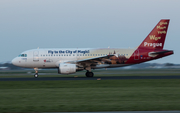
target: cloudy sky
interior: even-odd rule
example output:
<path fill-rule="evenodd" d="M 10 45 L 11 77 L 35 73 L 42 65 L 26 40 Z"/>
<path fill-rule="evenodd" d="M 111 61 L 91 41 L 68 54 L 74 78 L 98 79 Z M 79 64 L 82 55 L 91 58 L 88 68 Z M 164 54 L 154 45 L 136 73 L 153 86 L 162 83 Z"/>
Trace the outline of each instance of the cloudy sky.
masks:
<path fill-rule="evenodd" d="M 1 50 L 0 58 L 0 62 L 10 61 L 22 52 L 29 49 L 42 48 L 91 48 L 106 47 L 110 46 L 110 48 L 116 47 L 123 48 L 133 48 L 138 46 L 144 39 L 159 21 L 161 19 L 170 19 L 170 23 L 168 31 L 164 48 L 167 49 L 174 50 L 175 54 L 161 59 L 156 60 L 150 62 L 163 63 L 180 63 L 179 57 L 180 55 L 180 37 L 178 33 L 180 32 L 180 0 L 0 0 L 0 52 Z"/>

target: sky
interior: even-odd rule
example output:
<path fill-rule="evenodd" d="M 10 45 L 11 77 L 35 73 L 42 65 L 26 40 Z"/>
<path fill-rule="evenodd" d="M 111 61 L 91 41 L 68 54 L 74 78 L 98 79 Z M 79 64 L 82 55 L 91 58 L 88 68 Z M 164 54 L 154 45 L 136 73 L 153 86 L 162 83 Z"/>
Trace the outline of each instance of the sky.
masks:
<path fill-rule="evenodd" d="M 168 30 L 164 47 L 164 49 L 174 50 L 174 55 L 169 56 L 156 60 L 149 62 L 152 63 L 171 63 L 180 64 L 180 60 L 178 60 L 180 55 L 179 49 L 180 47 L 180 40 L 179 36 L 180 26 L 180 10 L 179 3 L 180 5 L 180 0 L 0 0 L 0 52 L 1 50 L 0 58 L 0 62 L 10 61 L 17 56 L 22 52 L 30 49 L 43 48 L 108 48 L 106 47 L 114 48 L 112 47 L 121 48 L 134 48 L 138 46 L 146 37 L 155 26 L 161 19 L 170 19 L 170 24 Z"/>

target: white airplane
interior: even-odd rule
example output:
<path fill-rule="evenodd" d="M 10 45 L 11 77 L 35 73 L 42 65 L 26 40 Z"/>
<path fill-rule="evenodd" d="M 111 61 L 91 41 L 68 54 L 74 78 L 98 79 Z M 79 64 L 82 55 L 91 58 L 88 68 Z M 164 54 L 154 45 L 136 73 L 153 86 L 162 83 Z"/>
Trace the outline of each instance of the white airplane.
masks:
<path fill-rule="evenodd" d="M 160 58 L 173 54 L 173 50 L 164 50 L 163 48 L 169 23 L 169 19 L 163 19 L 159 21 L 159 22 L 145 39 L 138 47 L 139 48 L 131 49 L 107 48 L 97 48 L 99 49 L 85 48 L 78 49 L 72 48 L 67 48 L 63 49 L 59 48 L 35 49 L 34 49 L 23 52 L 17 57 L 12 60 L 12 64 L 16 65 L 17 66 L 29 68 L 33 68 L 35 69 L 35 73 L 34 77 L 38 78 L 38 69 L 43 68 L 57 68 L 59 74 L 70 74 L 75 73 L 82 70 L 87 70 L 86 75 L 88 77 L 93 77 L 93 73 L 90 69 L 109 68 L 127 66 L 144 62 Z"/>

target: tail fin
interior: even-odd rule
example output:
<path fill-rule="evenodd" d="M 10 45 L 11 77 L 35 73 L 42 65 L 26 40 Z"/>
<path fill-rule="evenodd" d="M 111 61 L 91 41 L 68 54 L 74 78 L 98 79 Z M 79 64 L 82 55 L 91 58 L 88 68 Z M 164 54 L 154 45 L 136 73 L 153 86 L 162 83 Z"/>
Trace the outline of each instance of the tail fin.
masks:
<path fill-rule="evenodd" d="M 139 46 L 138 49 L 154 49 L 152 50 L 157 49 L 163 49 L 164 44 L 166 36 L 166 34 L 168 29 L 169 21 L 171 20 L 167 19 L 163 19 L 159 21 L 159 22 L 149 34 L 145 39 Z"/>

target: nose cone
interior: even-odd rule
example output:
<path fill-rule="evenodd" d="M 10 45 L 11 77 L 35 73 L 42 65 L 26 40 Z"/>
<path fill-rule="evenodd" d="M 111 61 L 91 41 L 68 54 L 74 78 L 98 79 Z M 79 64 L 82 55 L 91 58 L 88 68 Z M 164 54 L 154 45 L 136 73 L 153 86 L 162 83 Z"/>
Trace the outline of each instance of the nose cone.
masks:
<path fill-rule="evenodd" d="M 17 58 L 15 58 L 12 60 L 12 64 L 17 66 L 18 62 Z"/>

